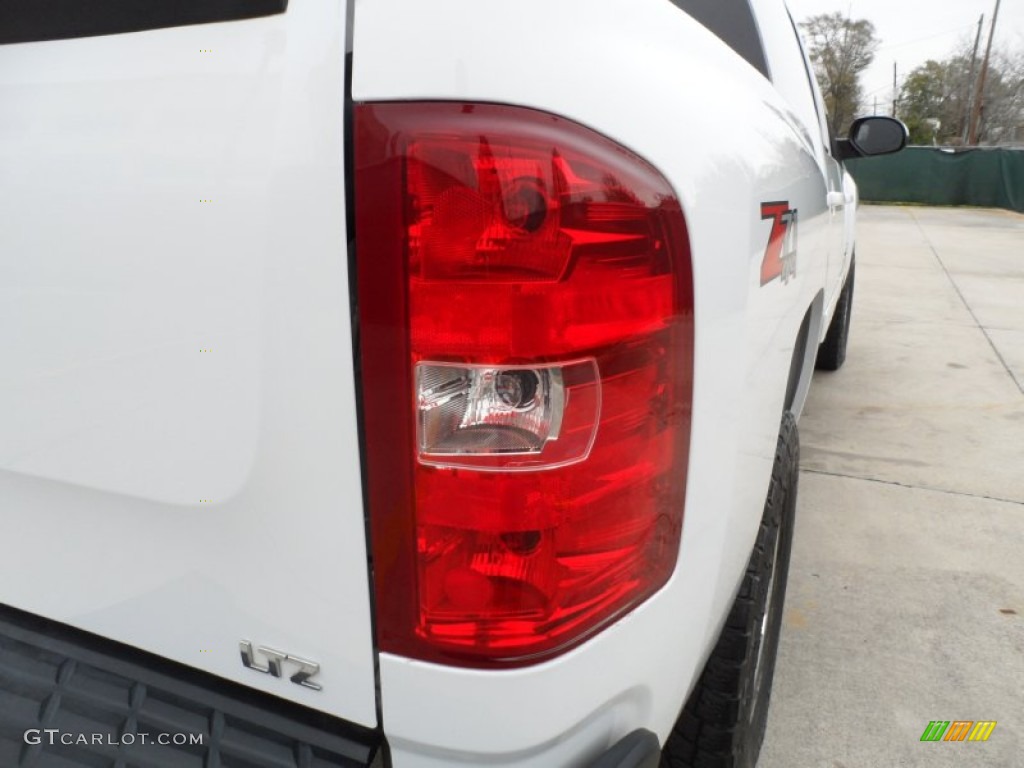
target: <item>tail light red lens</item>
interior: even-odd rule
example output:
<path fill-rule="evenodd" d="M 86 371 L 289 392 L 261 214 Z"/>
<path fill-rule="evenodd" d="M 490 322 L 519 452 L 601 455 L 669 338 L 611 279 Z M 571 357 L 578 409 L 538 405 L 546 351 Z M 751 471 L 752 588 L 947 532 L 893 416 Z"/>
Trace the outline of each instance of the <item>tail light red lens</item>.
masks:
<path fill-rule="evenodd" d="M 668 580 L 677 559 L 683 513 L 692 398 L 693 310 L 691 267 L 684 218 L 669 183 L 649 164 L 601 135 L 557 116 L 514 107 L 436 103 L 357 105 L 355 115 L 357 273 L 366 458 L 379 643 L 384 651 L 426 660 L 477 666 L 525 664 L 572 646 L 646 599 Z"/>

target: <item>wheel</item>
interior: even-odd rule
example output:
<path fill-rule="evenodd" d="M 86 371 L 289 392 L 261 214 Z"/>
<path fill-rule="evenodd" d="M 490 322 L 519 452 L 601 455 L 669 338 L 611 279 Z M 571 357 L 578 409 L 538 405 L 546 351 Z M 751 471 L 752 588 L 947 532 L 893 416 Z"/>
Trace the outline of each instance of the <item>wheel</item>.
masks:
<path fill-rule="evenodd" d="M 755 544 L 738 594 L 723 629 L 698 682 L 662 750 L 661 768 L 754 768 L 763 741 L 782 618 L 794 524 L 798 477 L 799 443 L 796 420 L 788 411 L 784 416 L 777 445 L 770 486 Z"/>
<path fill-rule="evenodd" d="M 839 369 L 843 364 L 845 360 L 852 310 L 854 286 L 855 262 L 851 259 L 851 264 L 834 313 L 824 340 L 820 344 L 816 359 L 816 368 L 821 370 L 834 371 Z"/>

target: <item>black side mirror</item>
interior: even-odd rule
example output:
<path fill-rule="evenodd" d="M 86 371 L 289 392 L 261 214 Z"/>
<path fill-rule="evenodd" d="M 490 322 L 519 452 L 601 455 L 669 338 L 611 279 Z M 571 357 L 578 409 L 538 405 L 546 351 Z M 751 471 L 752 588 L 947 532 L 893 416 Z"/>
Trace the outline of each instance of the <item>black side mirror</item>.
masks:
<path fill-rule="evenodd" d="M 909 134 L 905 125 L 899 119 L 883 116 L 860 117 L 852 123 L 848 138 L 837 140 L 838 159 L 844 160 L 850 158 L 876 156 L 897 152 L 905 147 Z"/>

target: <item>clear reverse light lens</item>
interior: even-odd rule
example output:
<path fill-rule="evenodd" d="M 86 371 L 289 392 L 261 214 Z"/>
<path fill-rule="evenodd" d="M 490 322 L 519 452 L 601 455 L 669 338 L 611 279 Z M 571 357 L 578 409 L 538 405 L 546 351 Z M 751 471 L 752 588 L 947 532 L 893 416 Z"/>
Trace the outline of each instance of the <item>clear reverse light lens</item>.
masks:
<path fill-rule="evenodd" d="M 554 464 L 563 465 L 585 457 L 596 430 L 599 398 L 599 378 L 593 360 L 560 365 L 546 365 L 526 367 L 420 363 L 416 367 L 419 454 L 422 462 L 444 467 L 540 469 Z M 560 446 L 551 445 L 563 437 L 563 423 L 571 399 L 572 411 L 567 426 L 574 425 Z"/>

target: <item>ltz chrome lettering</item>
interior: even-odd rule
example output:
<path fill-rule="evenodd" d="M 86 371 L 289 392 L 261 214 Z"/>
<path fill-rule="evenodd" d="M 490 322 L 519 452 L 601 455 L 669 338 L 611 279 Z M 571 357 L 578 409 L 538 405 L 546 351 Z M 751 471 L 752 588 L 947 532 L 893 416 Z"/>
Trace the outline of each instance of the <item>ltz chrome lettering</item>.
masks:
<path fill-rule="evenodd" d="M 319 672 L 320 664 L 265 646 L 259 646 L 254 649 L 252 642 L 244 639 L 239 645 L 240 653 L 243 665 L 250 669 L 277 677 L 282 677 L 286 666 L 291 673 L 289 679 L 294 683 L 315 690 L 322 690 L 322 686 L 312 680 Z"/>

